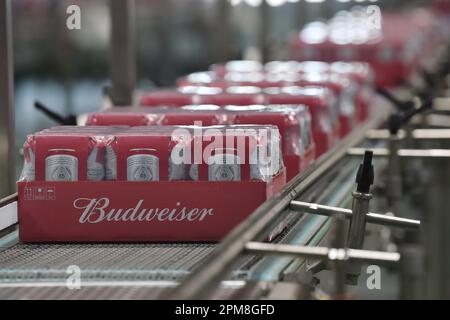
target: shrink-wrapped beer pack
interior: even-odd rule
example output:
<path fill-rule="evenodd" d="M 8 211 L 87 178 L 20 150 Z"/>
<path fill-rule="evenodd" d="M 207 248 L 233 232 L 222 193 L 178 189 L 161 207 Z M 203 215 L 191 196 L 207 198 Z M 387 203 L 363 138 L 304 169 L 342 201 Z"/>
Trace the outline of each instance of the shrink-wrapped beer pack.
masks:
<path fill-rule="evenodd" d="M 371 112 L 370 107 L 373 101 L 374 97 L 374 88 L 375 76 L 373 70 L 368 63 L 356 62 L 335 62 L 330 64 L 330 71 L 340 74 L 346 74 L 353 78 L 357 86 L 357 102 L 358 120 L 363 121 L 367 119 Z"/>
<path fill-rule="evenodd" d="M 270 74 L 277 74 L 283 77 L 287 74 L 335 74 L 346 78 L 350 81 L 356 96 L 356 107 L 357 117 L 359 121 L 363 121 L 367 119 L 369 112 L 369 106 L 373 95 L 374 79 L 374 75 L 373 70 L 368 63 L 356 62 L 343 62 L 341 61 L 330 63 L 319 61 L 305 61 L 301 62 L 293 61 L 272 61 L 265 64 L 264 71 Z"/>
<path fill-rule="evenodd" d="M 185 78 L 179 81 L 180 89 L 184 86 L 207 86 L 221 88 L 225 93 L 231 87 L 255 87 L 263 89 L 278 87 L 300 86 L 298 87 L 313 86 L 327 88 L 335 94 L 338 100 L 337 104 L 340 123 L 340 136 L 344 137 L 357 125 L 359 117 L 364 118 L 364 111 L 360 117 L 357 111 L 358 99 L 358 87 L 357 83 L 349 74 L 343 73 L 331 72 L 328 64 L 324 64 L 327 68 L 320 67 L 323 63 L 314 64 L 310 64 L 308 68 L 301 64 L 293 62 L 295 66 L 294 71 L 281 73 L 261 71 L 255 72 L 229 72 L 220 76 L 217 74 L 213 77 L 211 74 L 208 80 L 204 78 L 189 79 Z M 215 103 L 221 105 L 220 101 L 220 97 L 216 97 Z M 266 104 L 268 99 L 264 99 Z M 308 69 L 305 71 L 301 70 Z"/>
<path fill-rule="evenodd" d="M 283 159 L 288 163 L 288 156 L 296 156 L 299 160 L 299 165 L 295 171 L 294 175 L 306 168 L 314 161 L 315 144 L 312 138 L 311 121 L 311 114 L 306 106 L 297 104 L 298 105 L 274 105 L 264 106 L 260 105 L 246 106 L 225 106 L 224 109 L 230 112 L 230 122 L 238 125 L 243 124 L 275 125 L 279 130 L 282 141 Z M 287 177 L 292 177 L 290 172 Z M 288 171 L 293 169 L 288 167 Z"/>
<path fill-rule="evenodd" d="M 254 86 L 264 89 L 278 87 L 301 86 L 299 87 L 313 86 L 327 88 L 335 94 L 338 100 L 338 108 L 340 124 L 340 136 L 342 137 L 348 134 L 357 123 L 356 104 L 356 87 L 350 78 L 340 76 L 336 74 L 310 73 L 263 74 L 229 73 L 226 79 L 226 86 Z M 223 87 L 223 82 L 217 83 L 211 82 L 209 86 L 219 86 Z"/>
<path fill-rule="evenodd" d="M 172 134 L 176 128 L 170 127 L 151 126 L 153 127 L 134 127 L 116 134 L 110 141 L 106 149 L 106 180 L 133 181 L 151 181 L 186 180 L 186 175 L 183 174 L 182 170 L 170 170 L 171 167 L 169 163 L 172 150 L 178 143 L 182 144 L 182 140 L 176 142 L 176 138 Z"/>
<path fill-rule="evenodd" d="M 27 160 L 23 174 L 24 180 L 18 182 L 19 237 L 22 242 L 142 242 L 218 241 L 222 238 L 259 206 L 283 187 L 286 177 L 280 153 L 280 137 L 277 127 L 249 125 L 231 126 L 153 126 L 117 127 L 113 126 L 57 127 L 44 130 L 28 137 L 23 150 Z M 244 193 L 246 198 L 244 203 L 240 202 Z M 236 204 L 231 211 L 230 204 Z"/>
<path fill-rule="evenodd" d="M 206 108 L 213 109 L 217 116 L 220 112 L 217 106 L 225 107 L 229 105 L 237 106 L 264 105 L 279 105 L 283 104 L 294 105 L 306 105 L 310 110 L 312 117 L 312 125 L 313 135 L 316 146 L 316 155 L 320 156 L 335 145 L 341 136 L 340 121 L 340 110 L 336 94 L 331 89 L 318 86 L 294 86 L 259 88 L 252 86 L 231 86 L 221 93 L 207 97 L 208 102 L 217 105 L 215 108 L 211 105 L 185 106 L 180 109 L 190 108 L 194 112 L 191 116 L 203 121 L 204 125 L 210 125 L 220 123 L 205 122 L 202 115 L 199 111 Z M 168 118 L 176 117 L 180 121 L 167 124 L 187 125 L 192 124 L 179 117 L 183 112 L 178 115 L 174 114 L 176 111 L 172 108 L 163 108 L 167 114 Z M 134 109 L 139 112 L 150 113 L 159 109 L 161 107 L 146 108 Z M 116 124 L 131 124 L 132 122 L 124 122 L 128 117 L 116 117 Z M 346 116 L 342 116 L 344 124 L 347 128 L 351 120 Z M 234 124 L 229 112 L 227 115 L 229 119 L 225 123 Z M 107 115 L 96 115 L 99 122 L 101 117 L 114 117 Z M 135 116 L 139 119 L 145 119 L 145 116 Z M 345 129 L 342 133 L 346 133 L 349 129 Z M 256 124 L 262 124 L 258 122 L 253 122 Z M 282 111 L 278 106 L 277 110 Z M 94 124 L 92 120 L 89 124 Z M 168 104 L 173 103 L 169 101 Z"/>
<path fill-rule="evenodd" d="M 316 150 L 316 156 L 318 157 L 336 145 L 340 137 L 340 130 L 339 113 L 335 94 L 329 89 L 321 87 L 303 87 L 294 86 L 280 88 L 276 87 L 263 89 L 270 104 L 306 105 L 311 113 L 312 121 L 312 132 Z"/>
<path fill-rule="evenodd" d="M 273 126 L 221 126 L 201 127 L 189 126 L 135 127 L 115 135 L 106 148 L 106 180 L 148 181 L 172 180 L 204 180 L 215 181 L 268 180 L 283 168 L 279 132 L 277 127 Z M 267 170 L 270 164 L 272 171 Z M 276 163 L 275 167 L 272 162 Z"/>
<path fill-rule="evenodd" d="M 260 62 L 252 60 L 233 60 L 227 62 L 224 64 L 214 64 L 209 67 L 209 70 L 217 74 L 222 76 L 226 74 L 231 72 L 252 73 L 259 72 L 263 71 L 264 67 Z"/>
<path fill-rule="evenodd" d="M 28 137 L 24 145 L 25 162 L 21 180 L 28 181 L 97 181 L 105 180 L 117 181 L 161 181 L 194 180 L 226 181 L 231 180 L 268 180 L 283 168 L 279 132 L 277 126 L 215 126 L 207 127 L 185 126 L 154 126 L 116 127 L 112 126 L 58 127 L 44 130 Z M 216 174 L 203 175 L 205 165 L 210 166 L 209 171 L 228 164 L 235 165 L 233 178 Z M 235 150 L 235 162 L 228 163 L 232 156 L 224 155 L 220 158 L 218 154 L 228 154 L 231 149 Z M 266 170 L 269 164 L 273 167 L 272 174 Z M 219 162 L 227 156 L 226 163 Z M 273 161 L 268 157 L 276 157 Z"/>
<path fill-rule="evenodd" d="M 103 130 L 89 128 L 81 129 L 72 126 L 70 133 L 69 128 L 55 127 L 27 137 L 23 150 L 24 154 L 24 168 L 21 175 L 20 180 L 31 181 L 81 181 L 85 180 L 92 181 L 100 181 L 104 179 L 105 175 L 105 151 L 106 143 L 113 128 L 105 128 Z"/>
<path fill-rule="evenodd" d="M 266 70 L 284 77 L 287 73 L 311 75 L 306 78 L 308 82 L 312 75 L 318 74 L 327 75 L 331 75 L 330 82 L 335 82 L 334 78 L 338 77 L 346 80 L 350 85 L 345 89 L 341 89 L 342 93 L 340 102 L 343 108 L 347 108 L 352 105 L 356 106 L 357 119 L 362 122 L 367 118 L 369 105 L 372 94 L 374 77 L 373 72 L 368 63 L 352 62 L 339 62 L 329 63 L 318 61 L 305 61 L 301 62 L 289 61 L 284 62 L 276 61 L 265 64 Z M 351 104 L 344 99 L 353 99 Z M 330 89 L 331 84 L 324 85 Z"/>
<path fill-rule="evenodd" d="M 224 181 L 259 180 L 266 181 L 270 181 L 272 177 L 278 174 L 284 167 L 282 159 L 281 148 L 281 140 L 278 128 L 273 125 L 262 126 L 254 125 L 236 125 L 232 126 L 219 126 L 204 128 L 204 132 L 200 135 L 195 133 L 191 152 L 193 161 L 189 174 L 193 180 Z"/>
<path fill-rule="evenodd" d="M 140 119 L 151 118 L 155 120 L 148 124 L 160 125 L 187 125 L 208 126 L 221 124 L 236 125 L 242 124 L 275 125 L 281 133 L 282 141 L 283 158 L 287 166 L 288 177 L 292 177 L 310 165 L 314 159 L 314 141 L 311 136 L 311 116 L 307 107 L 297 103 L 296 105 L 253 105 L 249 106 L 229 105 L 222 107 L 211 105 L 196 105 L 173 108 L 166 107 L 152 108 L 120 107 L 89 115 L 87 124 L 126 124 L 133 125 L 138 122 L 133 119 Z M 106 152 L 107 158 L 114 164 L 116 154 L 109 145 Z M 107 165 L 106 174 L 108 180 L 117 179 L 114 174 L 110 177 L 110 171 Z M 290 157 L 296 159 L 291 164 L 288 158 Z M 190 174 L 189 178 L 198 180 Z M 183 175 L 180 179 L 188 179 Z M 169 162 L 171 169 L 173 163 Z"/>
<path fill-rule="evenodd" d="M 405 79 L 412 78 L 424 65 L 433 66 L 442 56 L 442 48 L 447 41 L 445 34 L 448 34 L 448 25 L 445 19 L 436 19 L 436 14 L 421 8 L 416 11 L 412 9 L 408 12 L 383 14 L 382 28 L 373 28 L 366 25 L 365 20 L 355 19 L 355 15 L 338 15 L 326 22 L 320 21 L 314 21 L 305 25 L 301 31 L 295 34 L 290 43 L 291 58 L 299 61 L 310 60 L 317 60 L 329 62 L 338 61 L 361 61 L 369 63 L 374 70 L 376 84 L 383 87 L 399 85 Z M 351 30 L 360 30 L 354 33 L 348 31 Z"/>

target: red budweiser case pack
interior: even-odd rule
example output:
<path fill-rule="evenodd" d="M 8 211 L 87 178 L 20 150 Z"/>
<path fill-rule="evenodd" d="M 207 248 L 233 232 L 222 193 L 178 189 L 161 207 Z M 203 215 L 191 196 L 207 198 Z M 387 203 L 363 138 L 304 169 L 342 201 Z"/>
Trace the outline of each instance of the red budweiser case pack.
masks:
<path fill-rule="evenodd" d="M 276 125 L 280 132 L 282 139 L 283 161 L 287 169 L 287 177 L 288 181 L 311 166 L 315 159 L 315 144 L 312 135 L 312 118 L 308 108 L 303 105 L 297 104 L 295 105 L 275 105 L 263 106 L 259 105 L 247 106 L 225 106 L 224 109 L 230 112 L 230 117 L 233 124 L 243 124 Z"/>
<path fill-rule="evenodd" d="M 26 162 L 22 178 L 18 183 L 18 194 L 19 236 L 22 242 L 95 242 L 218 241 L 262 203 L 282 188 L 285 183 L 285 172 L 280 153 L 279 133 L 275 126 L 266 126 L 164 127 L 158 126 L 136 127 L 57 127 L 29 136 L 24 147 Z M 181 161 L 190 156 L 193 160 L 198 153 L 202 156 L 198 163 Z M 203 137 L 207 137 L 214 141 L 209 144 Z"/>
<path fill-rule="evenodd" d="M 329 89 L 321 87 L 304 87 L 292 86 L 290 87 L 277 87 L 264 89 L 267 100 L 270 104 L 285 105 L 295 105 L 299 104 L 308 106 L 312 119 L 312 129 L 313 139 L 315 143 L 316 157 L 319 157 L 335 146 L 340 138 L 340 127 L 338 101 L 334 93 Z"/>

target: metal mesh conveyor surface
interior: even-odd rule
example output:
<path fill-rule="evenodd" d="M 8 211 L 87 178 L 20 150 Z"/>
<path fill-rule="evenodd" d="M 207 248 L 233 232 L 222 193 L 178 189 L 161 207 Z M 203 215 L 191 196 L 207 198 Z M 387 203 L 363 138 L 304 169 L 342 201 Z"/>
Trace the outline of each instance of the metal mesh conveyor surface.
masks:
<path fill-rule="evenodd" d="M 0 299 L 9 300 L 21 299 L 32 300 L 38 299 L 59 300 L 66 300 L 70 299 L 83 300 L 108 299 L 116 300 L 139 299 L 143 300 L 148 299 L 155 299 L 160 295 L 164 288 L 160 287 L 149 287 L 131 286 L 127 287 L 119 286 L 108 286 L 110 287 L 98 286 L 82 287 L 78 290 L 71 290 L 64 286 L 54 287 L 49 286 L 45 287 L 16 287 L 0 288 Z"/>
<path fill-rule="evenodd" d="M 67 268 L 72 265 L 78 266 L 82 272 L 82 280 L 87 281 L 140 281 L 161 280 L 178 281 L 196 266 L 214 249 L 214 244 L 185 243 L 171 244 L 160 244 L 17 244 L 0 252 L 0 282 L 18 281 L 22 282 L 35 281 L 64 281 L 67 277 Z"/>
<path fill-rule="evenodd" d="M 158 285 L 158 283 L 150 283 L 146 285 L 115 285 L 107 286 L 101 285 L 83 286 L 79 289 L 68 289 L 65 285 L 57 286 L 28 286 L 6 287 L 0 288 L 0 300 L 14 300 L 19 299 L 34 300 L 38 299 L 55 300 L 68 300 L 72 299 L 79 300 L 92 300 L 101 299 L 122 300 L 137 299 L 141 300 L 158 299 L 167 287 L 164 285 Z M 242 286 L 232 286 L 223 287 L 211 296 L 212 299 L 224 299 L 233 298 L 240 290 Z"/>

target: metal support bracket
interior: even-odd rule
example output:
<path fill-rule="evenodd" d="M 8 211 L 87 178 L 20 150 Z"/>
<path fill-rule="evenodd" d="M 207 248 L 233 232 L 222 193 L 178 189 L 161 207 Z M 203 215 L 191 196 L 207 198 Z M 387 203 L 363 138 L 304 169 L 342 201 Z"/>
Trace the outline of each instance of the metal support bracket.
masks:
<path fill-rule="evenodd" d="M 310 203 L 294 200 L 290 203 L 290 210 L 298 212 L 304 212 L 326 216 L 333 216 L 339 214 L 343 214 L 346 219 L 352 219 L 353 213 L 351 209 L 347 209 L 338 207 L 327 206 L 314 203 Z M 391 227 L 406 228 L 415 229 L 419 229 L 420 225 L 420 220 L 409 219 L 378 213 L 369 212 L 366 216 L 366 222 Z"/>
<path fill-rule="evenodd" d="M 0 198 L 12 193 L 15 188 L 15 151 L 14 112 L 14 105 L 13 101 L 14 97 L 13 64 L 13 58 L 11 8 L 11 0 L 4 0 L 0 2 L 0 139 Z"/>
<path fill-rule="evenodd" d="M 314 247 L 310 246 L 304 246 L 284 244 L 275 244 L 250 241 L 245 246 L 245 252 L 253 254 L 261 254 L 284 255 L 298 257 L 325 259 L 332 261 L 344 261 L 366 263 L 384 264 L 382 265 L 397 263 L 400 261 L 400 254 L 393 252 L 386 252 L 366 250 L 343 248 Z"/>
<path fill-rule="evenodd" d="M 398 149 L 398 156 L 401 158 L 450 158 L 450 149 Z M 387 148 L 375 148 L 369 150 L 373 151 L 373 155 L 377 157 L 388 157 L 390 154 L 390 150 Z M 355 156 L 359 157 L 364 155 L 366 148 L 351 148 L 347 150 L 347 156 Z"/>

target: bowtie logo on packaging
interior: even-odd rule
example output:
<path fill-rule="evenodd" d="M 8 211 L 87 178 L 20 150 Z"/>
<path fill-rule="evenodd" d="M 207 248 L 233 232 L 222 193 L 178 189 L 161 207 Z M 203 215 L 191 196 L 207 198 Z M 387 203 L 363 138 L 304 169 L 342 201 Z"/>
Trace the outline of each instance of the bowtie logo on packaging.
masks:
<path fill-rule="evenodd" d="M 234 169 L 228 165 L 222 165 L 224 164 L 217 166 L 216 172 L 210 180 L 225 181 L 230 181 L 235 180 L 233 177 L 237 177 L 236 170 L 232 170 Z M 236 180 L 239 180 L 238 177 Z"/>
<path fill-rule="evenodd" d="M 238 156 L 233 153 L 238 152 L 234 149 L 219 149 L 221 150 L 215 149 L 216 154 L 212 156 L 208 159 L 208 181 L 241 181 L 240 166 L 240 161 Z"/>
<path fill-rule="evenodd" d="M 159 181 L 159 159 L 156 155 L 146 154 L 146 152 L 151 152 L 155 150 L 149 149 L 141 149 L 135 151 L 143 153 L 137 154 L 132 155 L 127 158 L 127 181 Z"/>
<path fill-rule="evenodd" d="M 78 178 L 78 161 L 76 157 L 71 155 L 58 154 L 56 155 L 52 155 L 47 157 L 45 162 L 46 166 L 46 181 L 76 181 Z"/>

